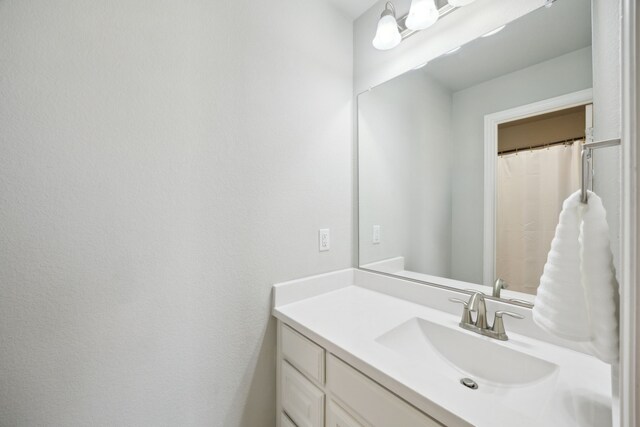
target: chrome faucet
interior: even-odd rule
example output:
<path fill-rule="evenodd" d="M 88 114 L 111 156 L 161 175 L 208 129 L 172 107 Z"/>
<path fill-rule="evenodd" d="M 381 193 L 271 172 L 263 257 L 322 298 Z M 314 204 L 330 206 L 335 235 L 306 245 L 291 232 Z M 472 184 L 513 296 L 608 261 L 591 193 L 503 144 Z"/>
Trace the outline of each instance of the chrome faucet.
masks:
<path fill-rule="evenodd" d="M 508 337 L 504 328 L 503 315 L 507 315 L 519 319 L 523 319 L 525 317 L 513 312 L 499 310 L 495 312 L 495 316 L 493 324 L 490 328 L 487 323 L 486 306 L 485 299 L 483 294 L 479 292 L 474 292 L 471 296 L 468 302 L 455 298 L 450 298 L 450 302 L 460 303 L 464 306 L 461 320 L 459 326 L 467 330 L 486 336 L 500 340 L 507 341 Z M 473 320 L 472 313 L 475 313 L 475 320 Z"/>
<path fill-rule="evenodd" d="M 500 298 L 500 294 L 502 289 L 506 289 L 508 288 L 508 284 L 503 279 L 499 278 L 498 278 L 494 284 L 493 289 L 492 296 L 498 298 Z"/>
<path fill-rule="evenodd" d="M 474 292 L 471 296 L 467 304 L 469 312 L 476 313 L 476 319 L 473 325 L 480 329 L 488 329 L 486 314 L 486 305 L 483 293 L 478 292 Z"/>

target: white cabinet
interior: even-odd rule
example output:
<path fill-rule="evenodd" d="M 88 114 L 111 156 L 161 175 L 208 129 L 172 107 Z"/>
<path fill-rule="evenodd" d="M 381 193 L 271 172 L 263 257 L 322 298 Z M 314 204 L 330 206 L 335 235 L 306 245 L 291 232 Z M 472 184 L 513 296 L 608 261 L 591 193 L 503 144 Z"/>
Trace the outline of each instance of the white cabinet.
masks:
<path fill-rule="evenodd" d="M 330 354 L 327 361 L 327 388 L 370 424 L 377 427 L 393 427 L 397 426 L 408 427 L 438 427 L 442 425 L 418 410 L 349 365 Z"/>
<path fill-rule="evenodd" d="M 285 412 L 298 427 L 324 427 L 324 392 L 314 385 L 287 362 L 283 360 L 281 363 L 281 380 L 282 394 L 281 396 L 282 408 Z"/>
<path fill-rule="evenodd" d="M 308 377 L 320 384 L 324 384 L 325 368 L 325 353 L 324 349 L 292 329 L 286 325 L 282 325 L 281 332 L 281 341 L 282 357 Z"/>
<path fill-rule="evenodd" d="M 334 401 L 330 399 L 327 404 L 326 419 L 326 427 L 362 427 L 364 426 L 354 419 L 347 411 L 342 408 Z"/>
<path fill-rule="evenodd" d="M 295 330 L 279 321 L 278 326 L 278 399 L 279 427 L 290 427 L 293 422 L 298 427 L 441 427 L 443 425 L 414 407 L 356 369 L 341 360 Z"/>
<path fill-rule="evenodd" d="M 281 427 L 296 427 L 296 426 L 285 413 L 282 413 L 280 414 L 281 418 Z"/>

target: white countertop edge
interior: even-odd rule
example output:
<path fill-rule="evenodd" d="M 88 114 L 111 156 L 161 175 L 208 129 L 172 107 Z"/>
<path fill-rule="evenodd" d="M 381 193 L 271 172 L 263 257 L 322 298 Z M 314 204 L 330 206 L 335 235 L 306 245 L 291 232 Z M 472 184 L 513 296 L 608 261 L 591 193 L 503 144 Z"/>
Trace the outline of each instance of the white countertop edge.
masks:
<path fill-rule="evenodd" d="M 272 302 L 272 307 L 276 308 L 305 299 L 309 298 L 345 287 L 353 285 L 355 281 L 356 268 L 347 268 L 341 270 L 305 277 L 280 283 L 273 285 Z"/>
<path fill-rule="evenodd" d="M 427 414 L 445 426 L 473 427 L 473 425 L 431 401 L 423 395 L 396 380 L 392 377 L 379 370 L 330 341 L 324 338 L 283 313 L 276 308 L 272 310 L 273 316 L 295 329 L 322 347 L 329 352 L 355 368 L 396 395 L 421 411 Z"/>

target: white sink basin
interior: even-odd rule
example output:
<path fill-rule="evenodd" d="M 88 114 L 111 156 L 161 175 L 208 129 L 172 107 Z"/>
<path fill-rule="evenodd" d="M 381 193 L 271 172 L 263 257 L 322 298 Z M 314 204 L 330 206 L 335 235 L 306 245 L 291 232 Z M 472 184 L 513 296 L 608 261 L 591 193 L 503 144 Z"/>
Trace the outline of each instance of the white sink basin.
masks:
<path fill-rule="evenodd" d="M 418 318 L 413 318 L 378 337 L 377 342 L 417 363 L 424 364 L 457 381 L 464 377 L 468 377 L 480 384 L 481 389 L 483 383 L 496 387 L 520 387 L 539 382 L 551 376 L 558 369 L 557 365 L 522 352 L 509 348 L 500 342 L 456 327 L 449 327 Z"/>

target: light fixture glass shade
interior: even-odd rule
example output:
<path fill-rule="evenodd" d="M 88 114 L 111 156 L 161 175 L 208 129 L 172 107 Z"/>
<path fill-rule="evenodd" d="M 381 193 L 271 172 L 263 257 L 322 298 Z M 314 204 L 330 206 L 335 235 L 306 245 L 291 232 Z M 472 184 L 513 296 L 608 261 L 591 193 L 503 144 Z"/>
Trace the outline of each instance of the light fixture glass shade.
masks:
<path fill-rule="evenodd" d="M 448 0 L 449 5 L 455 7 L 460 7 L 465 6 L 471 3 L 476 0 Z"/>
<path fill-rule="evenodd" d="M 462 46 L 457 46 L 459 47 L 454 48 L 447 52 L 446 51 L 444 55 L 450 55 L 460 50 Z"/>
<path fill-rule="evenodd" d="M 434 0 L 412 0 L 409 13 L 405 22 L 408 29 L 416 31 L 425 29 L 432 25 L 437 21 L 439 14 Z"/>
<path fill-rule="evenodd" d="M 481 37 L 485 38 L 496 34 L 501 31 L 507 26 L 505 25 L 503 25 L 491 31 L 490 31 L 483 35 Z"/>
<path fill-rule="evenodd" d="M 385 14 L 380 19 L 378 23 L 376 34 L 372 42 L 374 47 L 379 50 L 386 50 L 391 49 L 398 45 L 401 41 L 401 37 L 396 20 L 391 14 Z"/>

